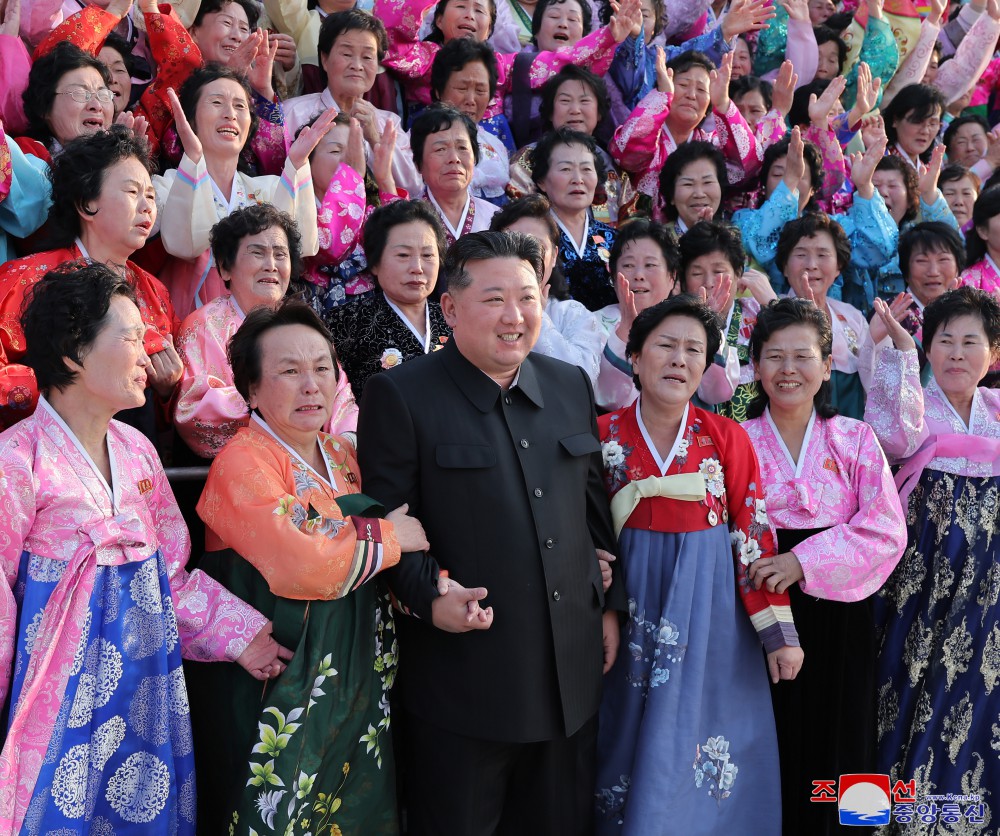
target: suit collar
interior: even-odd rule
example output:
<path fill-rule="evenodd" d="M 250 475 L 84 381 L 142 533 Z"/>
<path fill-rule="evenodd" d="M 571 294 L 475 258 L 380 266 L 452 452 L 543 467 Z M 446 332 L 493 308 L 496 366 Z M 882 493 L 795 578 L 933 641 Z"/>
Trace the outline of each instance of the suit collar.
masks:
<path fill-rule="evenodd" d="M 479 411 L 487 413 L 493 409 L 502 391 L 498 384 L 461 354 L 454 339 L 450 339 L 440 354 L 448 372 L 458 387 Z M 520 367 L 516 386 L 509 391 L 519 391 L 538 408 L 544 407 L 544 400 L 530 353 Z"/>

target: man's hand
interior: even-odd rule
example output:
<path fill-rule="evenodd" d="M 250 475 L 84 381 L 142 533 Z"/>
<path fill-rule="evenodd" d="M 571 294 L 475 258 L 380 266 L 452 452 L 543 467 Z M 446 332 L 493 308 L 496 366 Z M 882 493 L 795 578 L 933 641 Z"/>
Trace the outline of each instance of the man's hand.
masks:
<path fill-rule="evenodd" d="M 596 553 L 601 570 L 603 590 L 607 592 L 612 582 L 612 570 L 610 564 L 617 560 L 616 556 L 602 549 L 597 548 Z"/>
<path fill-rule="evenodd" d="M 432 622 L 437 628 L 449 632 L 456 633 L 489 629 L 493 622 L 493 607 L 481 608 L 479 603 L 489 595 L 487 589 L 483 587 L 468 589 L 442 574 L 438 581 L 439 597 L 432 602 Z"/>
<path fill-rule="evenodd" d="M 603 674 L 608 673 L 616 659 L 620 641 L 620 629 L 618 617 L 618 613 L 614 611 L 608 611 L 603 614 L 602 621 L 603 643 Z"/>

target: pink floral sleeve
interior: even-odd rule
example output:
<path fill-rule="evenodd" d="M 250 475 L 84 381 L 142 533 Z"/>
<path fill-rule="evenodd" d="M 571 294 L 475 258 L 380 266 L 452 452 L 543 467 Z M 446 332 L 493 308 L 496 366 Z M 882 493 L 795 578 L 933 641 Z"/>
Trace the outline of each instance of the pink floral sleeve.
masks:
<path fill-rule="evenodd" d="M 166 563 L 184 658 L 202 661 L 235 661 L 268 621 L 263 615 L 227 590 L 213 578 L 198 570 L 187 572 L 185 568 L 190 555 L 190 537 L 163 469 L 152 450 L 149 466 L 155 475 L 148 503 L 159 540 L 160 549 Z"/>
<path fill-rule="evenodd" d="M 342 435 L 346 433 L 356 433 L 359 413 L 359 409 L 347 376 L 343 369 L 338 362 L 338 384 L 329 422 L 322 430 L 333 435 Z"/>
<path fill-rule="evenodd" d="M 366 197 L 364 181 L 354 169 L 342 162 L 328 186 L 318 213 L 318 237 L 320 252 L 332 262 L 337 263 L 352 249 L 358 241 L 366 215 Z"/>
<path fill-rule="evenodd" d="M 5 701 L 9 691 L 17 623 L 17 604 L 13 593 L 24 543 L 35 522 L 36 508 L 36 484 L 30 465 L 30 445 L 7 441 L 0 448 L 0 576 L 0 668 L 0 701 Z"/>
<path fill-rule="evenodd" d="M 843 150 L 834 132 L 830 130 L 823 130 L 811 125 L 806 130 L 803 137 L 817 146 L 821 153 L 823 169 L 823 181 L 819 191 L 821 200 L 830 201 L 845 183 L 847 176 L 847 169 Z"/>
<path fill-rule="evenodd" d="M 1000 33 L 1000 21 L 995 20 L 987 14 L 981 14 L 958 46 L 953 58 L 941 66 L 933 83 L 945 96 L 949 103 L 953 102 L 965 93 L 983 73 L 990 61 Z"/>
<path fill-rule="evenodd" d="M 722 151 L 726 159 L 729 181 L 732 186 L 749 180 L 760 170 L 762 163 L 762 152 L 757 143 L 755 135 L 734 103 L 730 101 L 728 110 L 724 113 L 716 109 L 712 111 L 715 117 L 715 132 L 711 138 L 713 143 Z"/>
<path fill-rule="evenodd" d="M 924 417 L 924 398 L 916 349 L 904 352 L 887 345 L 879 351 L 866 402 L 864 420 L 871 426 L 890 461 L 897 462 L 911 457 L 929 436 Z"/>
<path fill-rule="evenodd" d="M 609 149 L 613 159 L 623 169 L 631 174 L 644 175 L 649 169 L 660 170 L 666 157 L 665 148 L 661 152 L 661 133 L 670 108 L 671 95 L 657 90 L 653 90 L 642 99 L 623 124 L 617 128 L 612 138 Z"/>

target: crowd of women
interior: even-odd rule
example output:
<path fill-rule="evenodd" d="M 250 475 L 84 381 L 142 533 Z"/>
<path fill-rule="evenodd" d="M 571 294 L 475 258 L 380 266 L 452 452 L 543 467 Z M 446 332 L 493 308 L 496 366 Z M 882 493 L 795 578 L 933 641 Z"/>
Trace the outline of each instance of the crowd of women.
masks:
<path fill-rule="evenodd" d="M 526 234 L 541 244 L 541 330 L 534 350 L 583 368 L 592 384 L 628 608 L 601 710 L 594 820 L 598 833 L 826 834 L 836 827 L 836 805 L 811 803 L 815 780 L 884 772 L 922 798 L 953 793 L 979 800 L 930 819 L 903 812 L 882 833 L 997 833 L 1000 802 L 1000 393 L 1000 195 L 1000 0 L 617 0 L 175 0 L 0 0 L 0 469 L 0 696 L 5 707 L 0 777 L 0 833 L 399 833 L 390 721 L 400 613 L 378 573 L 428 545 L 418 518 L 362 494 L 354 436 L 366 381 L 448 343 L 446 251 L 461 236 L 487 229 Z M 163 468 L 209 465 L 207 484 L 180 510 Z"/>

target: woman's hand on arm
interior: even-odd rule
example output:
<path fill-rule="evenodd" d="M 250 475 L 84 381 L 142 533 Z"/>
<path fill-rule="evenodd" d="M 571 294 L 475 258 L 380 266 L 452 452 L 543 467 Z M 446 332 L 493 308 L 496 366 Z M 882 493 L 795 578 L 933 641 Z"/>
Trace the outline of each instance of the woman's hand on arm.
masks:
<path fill-rule="evenodd" d="M 420 520 L 408 514 L 408 504 L 403 504 L 386 515 L 386 520 L 393 524 L 397 540 L 403 553 L 410 552 L 427 551 L 430 547 Z"/>
<path fill-rule="evenodd" d="M 164 339 L 164 349 L 150 356 L 150 365 L 146 372 L 149 383 L 161 398 L 168 399 L 172 396 L 175 387 L 182 377 L 184 369 L 183 363 L 174 347 L 172 335 L 167 334 Z"/>
<path fill-rule="evenodd" d="M 768 560 L 756 560 L 750 565 L 749 570 L 750 579 L 758 590 L 765 585 L 770 592 L 780 594 L 785 592 L 793 584 L 804 579 L 804 574 L 800 563 L 794 552 L 787 552 L 776 555 Z"/>
<path fill-rule="evenodd" d="M 235 661 L 255 678 L 262 681 L 277 677 L 287 666 L 287 661 L 293 657 L 293 652 L 280 645 L 272 636 L 272 622 L 268 621 L 243 652 Z"/>

